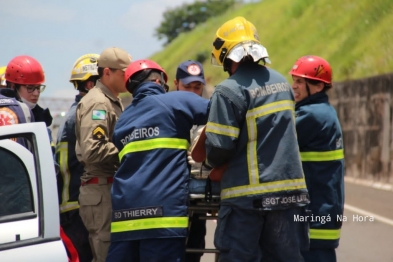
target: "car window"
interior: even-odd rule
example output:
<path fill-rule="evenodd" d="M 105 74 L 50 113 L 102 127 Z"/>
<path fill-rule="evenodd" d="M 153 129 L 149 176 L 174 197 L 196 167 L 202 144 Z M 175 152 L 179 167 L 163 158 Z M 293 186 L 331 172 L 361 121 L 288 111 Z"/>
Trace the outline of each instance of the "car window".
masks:
<path fill-rule="evenodd" d="M 28 171 L 19 157 L 9 150 L 0 147 L 0 217 L 19 214 L 34 211 L 33 204 L 33 200 Z"/>

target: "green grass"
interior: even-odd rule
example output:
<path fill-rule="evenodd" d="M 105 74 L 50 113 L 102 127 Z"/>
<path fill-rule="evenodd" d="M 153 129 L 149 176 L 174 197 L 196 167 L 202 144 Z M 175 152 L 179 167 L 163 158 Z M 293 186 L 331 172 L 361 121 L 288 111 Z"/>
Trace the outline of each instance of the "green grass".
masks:
<path fill-rule="evenodd" d="M 187 59 L 195 59 L 198 53 L 206 53 L 208 59 L 203 63 L 208 84 L 214 86 L 228 76 L 220 67 L 210 66 L 210 55 L 216 30 L 226 21 L 239 15 L 243 16 L 254 24 L 258 30 L 261 42 L 267 49 L 272 62 L 270 66 L 281 73 L 290 80 L 288 73 L 296 59 L 304 55 L 311 54 L 323 57 L 330 63 L 333 69 L 333 81 L 340 81 L 362 78 L 386 73 L 393 72 L 393 0 L 268 0 L 264 0 L 260 2 L 235 7 L 224 14 L 211 19 L 199 26 L 193 31 L 181 35 L 161 51 L 150 57 L 164 67 L 169 76 L 169 84 L 173 89 L 173 82 L 178 64 Z"/>

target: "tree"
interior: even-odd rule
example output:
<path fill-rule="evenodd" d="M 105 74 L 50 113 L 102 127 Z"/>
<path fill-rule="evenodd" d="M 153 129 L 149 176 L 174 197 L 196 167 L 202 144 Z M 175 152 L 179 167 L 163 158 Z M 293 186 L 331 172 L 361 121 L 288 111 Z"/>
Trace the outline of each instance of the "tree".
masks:
<path fill-rule="evenodd" d="M 163 15 L 163 20 L 158 28 L 156 28 L 154 36 L 156 36 L 159 40 L 166 39 L 164 45 L 168 44 L 176 38 L 180 33 L 190 31 L 194 29 L 196 25 L 200 24 L 204 22 L 211 17 L 218 15 L 225 12 L 237 2 L 242 2 L 238 0 L 228 0 L 224 1 L 210 0 L 206 0 L 204 1 L 197 1 L 191 4 L 184 4 L 179 7 L 165 11 Z"/>

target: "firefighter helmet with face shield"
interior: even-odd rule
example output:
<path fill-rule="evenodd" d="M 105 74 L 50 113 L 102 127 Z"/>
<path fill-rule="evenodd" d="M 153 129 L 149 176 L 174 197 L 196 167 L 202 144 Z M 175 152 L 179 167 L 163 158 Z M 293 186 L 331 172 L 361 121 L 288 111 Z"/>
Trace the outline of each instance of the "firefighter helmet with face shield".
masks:
<path fill-rule="evenodd" d="M 294 76 L 302 77 L 308 79 L 316 80 L 321 81 L 327 84 L 331 84 L 332 78 L 332 70 L 328 62 L 324 59 L 320 57 L 312 55 L 308 55 L 302 57 L 297 60 L 289 73 Z"/>
<path fill-rule="evenodd" d="M 78 81 L 85 81 L 89 79 L 91 77 L 96 75 L 98 79 L 97 65 L 97 61 L 100 55 L 96 54 L 87 54 L 78 58 L 75 62 L 72 68 L 70 79 L 69 81 L 74 84 L 75 89 L 78 89 Z"/>
<path fill-rule="evenodd" d="M 230 59 L 235 62 L 240 62 L 245 56 L 251 56 L 255 63 L 261 59 L 265 62 L 270 63 L 270 62 L 266 48 L 260 43 L 258 33 L 254 25 L 243 17 L 237 17 L 226 22 L 217 30 L 215 39 L 213 43 L 213 47 L 211 61 L 211 65 L 223 66 L 225 59 Z"/>

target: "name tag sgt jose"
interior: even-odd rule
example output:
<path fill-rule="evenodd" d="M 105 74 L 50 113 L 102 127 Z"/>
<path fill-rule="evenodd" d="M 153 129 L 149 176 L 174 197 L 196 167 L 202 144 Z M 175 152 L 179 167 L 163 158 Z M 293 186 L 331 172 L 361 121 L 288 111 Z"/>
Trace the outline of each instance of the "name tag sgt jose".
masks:
<path fill-rule="evenodd" d="M 296 194 L 294 195 L 283 196 L 271 197 L 264 197 L 262 200 L 262 207 L 267 207 L 282 206 L 298 204 L 307 204 L 309 203 L 309 199 L 308 194 Z"/>

